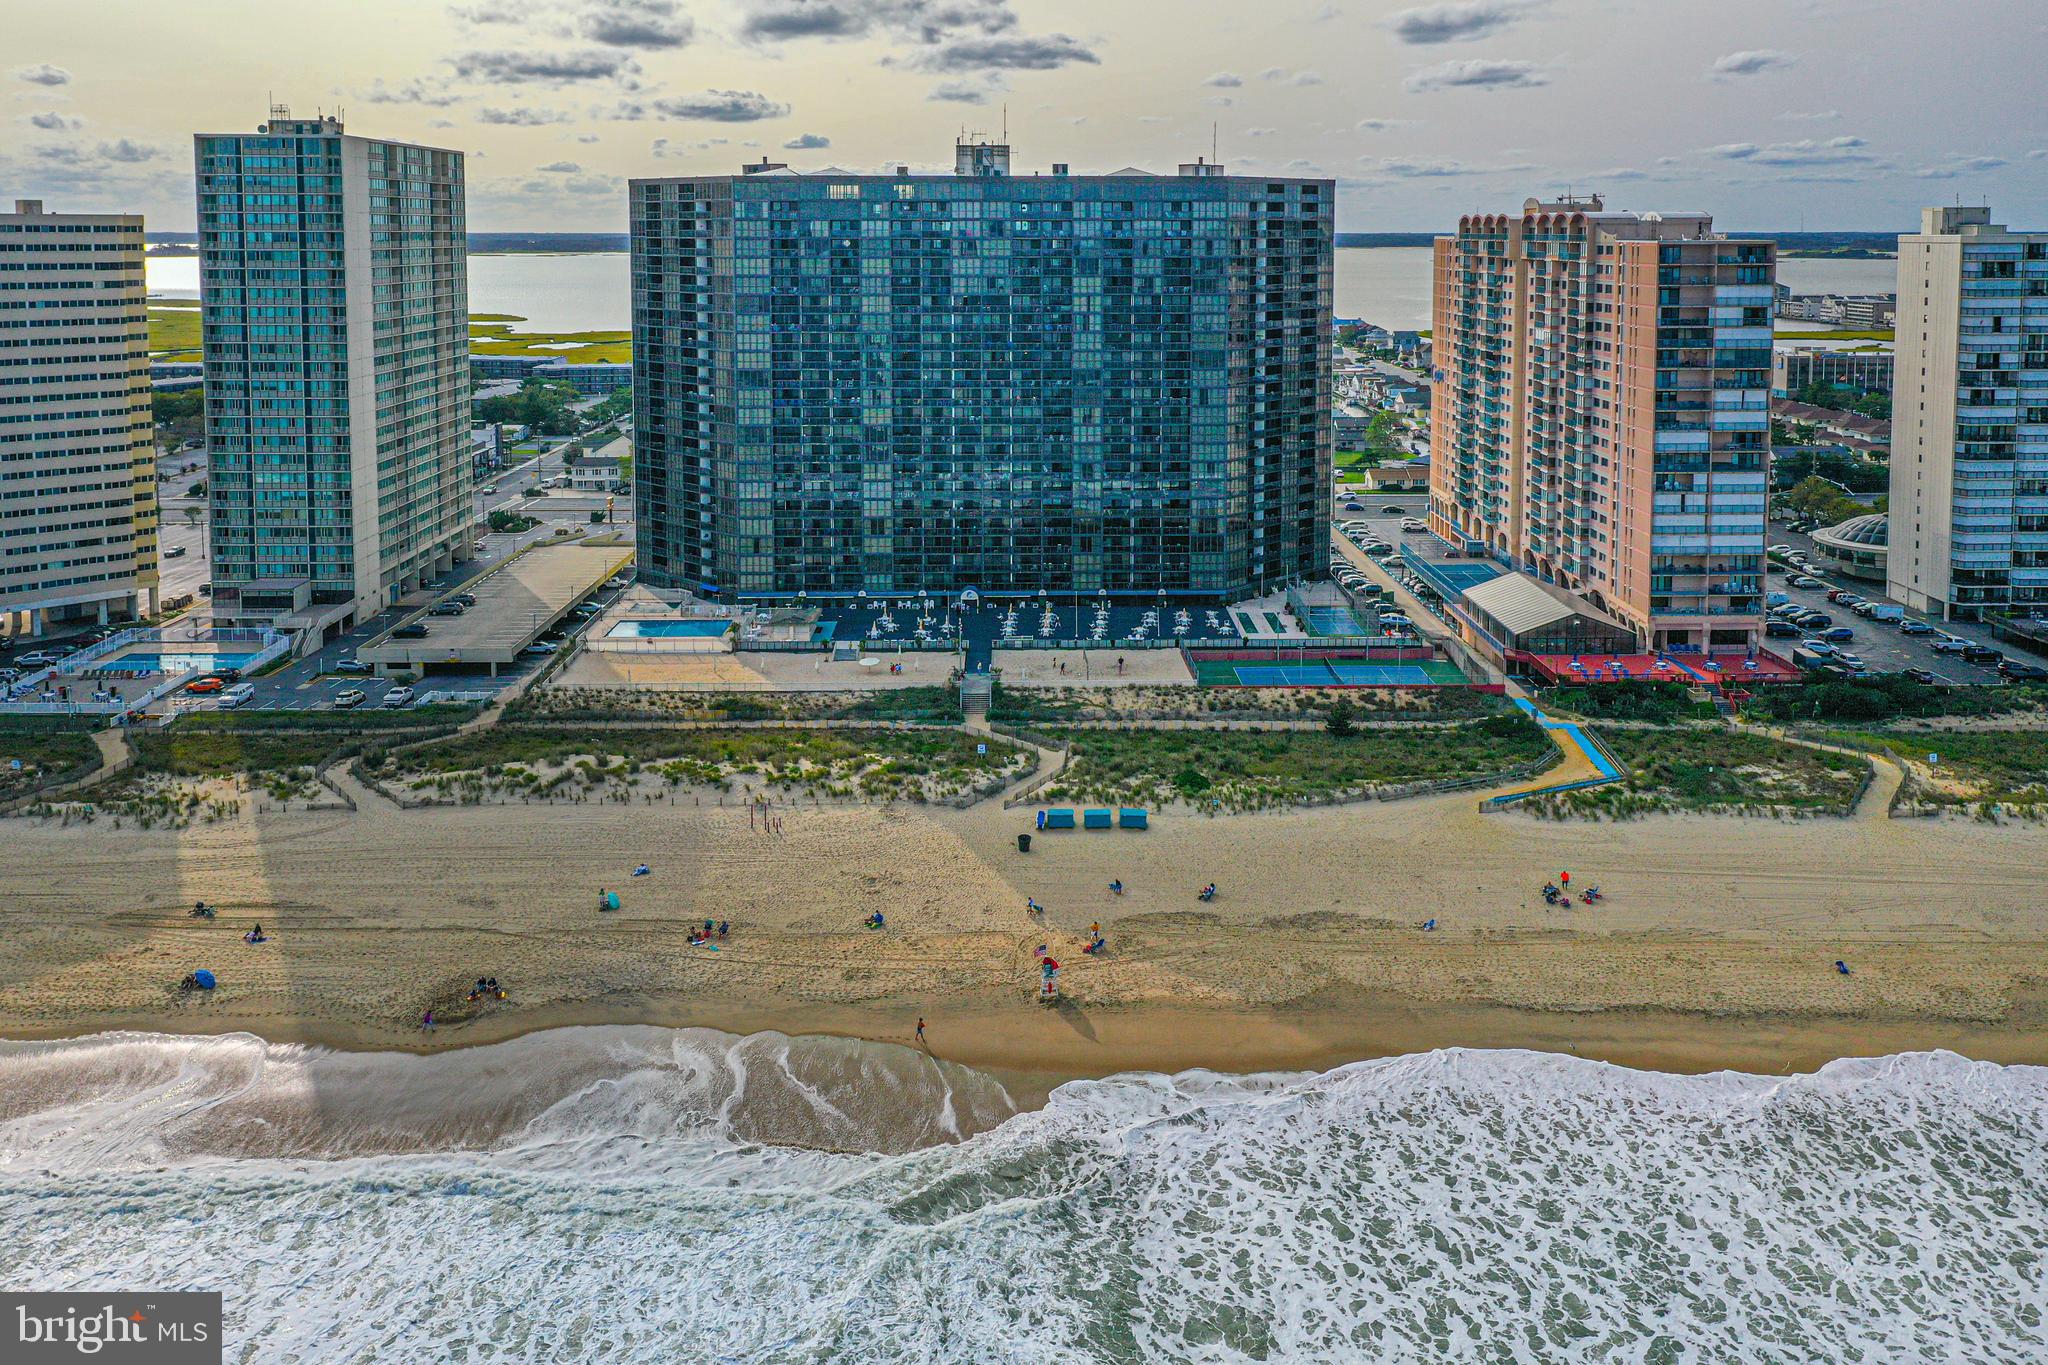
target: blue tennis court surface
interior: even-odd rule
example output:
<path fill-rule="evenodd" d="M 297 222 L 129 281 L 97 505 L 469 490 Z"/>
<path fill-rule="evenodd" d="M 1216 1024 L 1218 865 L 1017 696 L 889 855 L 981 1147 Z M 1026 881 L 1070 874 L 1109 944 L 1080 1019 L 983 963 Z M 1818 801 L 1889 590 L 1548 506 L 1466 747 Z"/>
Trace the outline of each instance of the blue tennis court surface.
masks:
<path fill-rule="evenodd" d="M 1371 633 L 1363 629 L 1350 610 L 1341 606 L 1311 606 L 1309 610 L 1308 625 L 1310 632 L 1317 635 L 1351 635 Z"/>

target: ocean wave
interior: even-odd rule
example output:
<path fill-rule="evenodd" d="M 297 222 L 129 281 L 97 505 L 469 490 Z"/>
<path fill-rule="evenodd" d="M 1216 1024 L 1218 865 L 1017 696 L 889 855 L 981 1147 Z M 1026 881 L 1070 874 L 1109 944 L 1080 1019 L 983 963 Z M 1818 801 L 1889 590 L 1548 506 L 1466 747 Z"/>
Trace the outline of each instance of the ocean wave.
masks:
<path fill-rule="evenodd" d="M 717 1360 L 2033 1361 L 2048 1358 L 2048 1072 L 1929 1053 L 1839 1063 L 1802 1077 L 1666 1076 L 1542 1053 L 1450 1051 L 1355 1064 L 1317 1075 L 1128 1075 L 1062 1085 L 1044 1108 L 998 1121 L 1007 1097 L 973 1072 L 919 1088 L 900 1048 L 664 1030 L 577 1030 L 455 1057 L 353 1059 L 267 1048 L 253 1040 L 108 1039 L 0 1050 L 0 1277 L 18 1288 L 120 1283 L 226 1290 L 233 1360 L 287 1361 L 422 1359 Z M 757 1134 L 782 1128 L 871 1137 L 870 1150 L 793 1150 Z M 437 1128 L 437 1098 L 486 1117 Z"/>

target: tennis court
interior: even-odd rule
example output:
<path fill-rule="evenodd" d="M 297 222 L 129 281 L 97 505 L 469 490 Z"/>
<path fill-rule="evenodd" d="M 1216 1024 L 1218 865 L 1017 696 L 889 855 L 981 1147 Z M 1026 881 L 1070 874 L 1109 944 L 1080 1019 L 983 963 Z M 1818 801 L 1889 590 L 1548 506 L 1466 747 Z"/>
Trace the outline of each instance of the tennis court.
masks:
<path fill-rule="evenodd" d="M 1308 609 L 1308 628 L 1312 635 L 1358 635 L 1376 633 L 1364 628 L 1348 608 L 1341 606 L 1313 606 Z"/>
<path fill-rule="evenodd" d="M 1207 659 L 1196 663 L 1197 682 L 1209 686 L 1390 686 L 1463 685 L 1469 681 L 1453 664 L 1432 660 L 1381 663 L 1364 660 L 1338 659 L 1288 662 L 1241 662 Z"/>

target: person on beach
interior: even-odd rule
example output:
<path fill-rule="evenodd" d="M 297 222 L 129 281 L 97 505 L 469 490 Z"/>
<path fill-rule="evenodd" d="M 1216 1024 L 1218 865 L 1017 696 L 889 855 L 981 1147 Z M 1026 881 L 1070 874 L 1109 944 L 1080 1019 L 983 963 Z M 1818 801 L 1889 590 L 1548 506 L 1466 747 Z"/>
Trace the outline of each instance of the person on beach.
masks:
<path fill-rule="evenodd" d="M 1101 937 L 1101 927 L 1098 921 L 1091 924 L 1089 932 L 1092 937 Z"/>
<path fill-rule="evenodd" d="M 428 1009 L 423 1013 L 422 1024 L 422 1030 L 430 1033 L 434 1031 L 435 1027 L 435 1023 L 432 1010 Z"/>
<path fill-rule="evenodd" d="M 722 940 L 727 938 L 729 929 L 729 922 L 721 920 L 718 924 L 717 929 L 717 937 Z"/>
<path fill-rule="evenodd" d="M 1112 881 L 1108 886 L 1114 896 L 1121 896 L 1124 889 L 1120 879 Z"/>
<path fill-rule="evenodd" d="M 919 1016 L 916 1023 L 915 1034 L 916 1040 L 922 1045 L 925 1040 L 925 1021 L 923 1017 Z"/>

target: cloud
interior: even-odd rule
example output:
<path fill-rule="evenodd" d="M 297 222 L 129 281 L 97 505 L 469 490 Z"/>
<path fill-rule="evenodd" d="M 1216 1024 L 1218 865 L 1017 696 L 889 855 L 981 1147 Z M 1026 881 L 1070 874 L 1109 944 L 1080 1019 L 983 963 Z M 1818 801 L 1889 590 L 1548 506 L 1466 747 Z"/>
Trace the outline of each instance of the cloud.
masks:
<path fill-rule="evenodd" d="M 1639 180 L 1648 178 L 1648 173 L 1638 168 L 1630 167 L 1615 167 L 1593 172 L 1582 178 L 1596 182 L 1605 182 Z"/>
<path fill-rule="evenodd" d="M 1229 96 L 1218 95 L 1206 97 L 1201 101 L 1204 105 L 1212 107 L 1225 108 L 1234 106 L 1235 100 Z"/>
<path fill-rule="evenodd" d="M 572 18 L 574 31 L 587 40 L 611 46 L 644 49 L 670 49 L 687 45 L 695 35 L 695 24 L 674 0 L 597 0 Z"/>
<path fill-rule="evenodd" d="M 1261 138 L 1270 136 L 1277 132 L 1276 128 L 1262 126 L 1249 128 L 1244 131 L 1243 136 L 1250 138 Z"/>
<path fill-rule="evenodd" d="M 1476 40 L 1503 31 L 1517 23 L 1537 7 L 1541 0 L 1459 0 L 1455 3 L 1428 5 L 1401 10 L 1384 22 L 1403 43 L 1424 45 Z"/>
<path fill-rule="evenodd" d="M 1007 0 L 750 0 L 739 32 L 749 41 L 766 42 L 807 38 L 853 38 L 876 32 L 890 32 L 927 46 L 942 43 L 960 34 L 996 35 L 1014 30 L 1018 21 Z"/>
<path fill-rule="evenodd" d="M 159 148 L 140 144 L 124 138 L 98 144 L 96 151 L 101 157 L 113 162 L 134 164 L 157 160 L 164 155 Z"/>
<path fill-rule="evenodd" d="M 1995 156 L 1952 154 L 1945 162 L 1923 167 L 1914 173 L 1918 179 L 1956 179 L 1968 174 L 1991 170 L 2008 164 L 2007 159 Z"/>
<path fill-rule="evenodd" d="M 1360 162 L 1380 175 L 1406 179 L 1454 178 L 1526 170 L 1527 166 L 1479 166 L 1448 158 L 1361 157 Z"/>
<path fill-rule="evenodd" d="M 1211 75 L 1202 83 L 1206 86 L 1217 88 L 1234 88 L 1241 87 L 1244 83 L 1243 77 L 1235 73 L 1226 71 L 1220 71 Z"/>
<path fill-rule="evenodd" d="M 1295 73 L 1289 80 L 1290 85 L 1298 87 L 1307 87 L 1320 85 L 1324 83 L 1324 79 L 1321 74 L 1311 69 L 1303 69 Z"/>
<path fill-rule="evenodd" d="M 1825 140 L 1808 139 L 1764 145 L 1747 142 L 1721 144 L 1704 149 L 1705 154 L 1729 160 L 1738 160 L 1758 165 L 1802 166 L 1873 162 L 1876 158 L 1867 149 L 1867 141 L 1861 137 L 1844 136 Z"/>
<path fill-rule="evenodd" d="M 1406 119 L 1378 117 L 1369 117 L 1359 121 L 1356 126 L 1360 132 L 1383 132 L 1399 130 L 1417 126 L 1417 121 Z"/>
<path fill-rule="evenodd" d="M 1714 80 L 1753 76 L 1787 68 L 1797 63 L 1794 54 L 1772 49 L 1740 51 L 1724 55 L 1713 62 L 1706 73 Z"/>
<path fill-rule="evenodd" d="M 11 74 L 18 80 L 32 84 L 48 87 L 60 86 L 70 83 L 73 78 L 69 70 L 47 63 L 15 67 Z"/>
<path fill-rule="evenodd" d="M 1842 118 L 1841 111 L 1834 109 L 1807 112 L 1791 111 L 1783 112 L 1776 116 L 1781 121 L 1804 122 L 1816 122 L 1836 121 Z"/>
<path fill-rule="evenodd" d="M 519 106 L 508 109 L 485 107 L 477 112 L 477 121 L 482 124 L 518 127 L 533 127 L 574 122 L 574 114 L 544 107 Z"/>
<path fill-rule="evenodd" d="M 1099 58 L 1080 41 L 1064 34 L 1050 34 L 1039 37 L 988 37 L 950 40 L 913 59 L 912 64 L 924 70 L 943 73 L 1004 69 L 1015 70 L 1053 70 L 1069 64 L 1099 64 Z"/>
<path fill-rule="evenodd" d="M 66 131 L 75 130 L 84 126 L 85 119 L 52 111 L 36 113 L 23 116 L 23 121 L 36 128 L 47 131 Z"/>
<path fill-rule="evenodd" d="M 1450 89 L 1512 89 L 1531 88 L 1548 84 L 1549 78 L 1531 62 L 1510 60 L 1464 59 L 1446 61 L 1437 65 L 1413 70 L 1404 82 L 1404 88 L 1413 93 Z"/>
<path fill-rule="evenodd" d="M 586 81 L 620 79 L 637 75 L 640 69 L 634 59 L 622 52 L 600 49 L 569 51 L 471 50 L 446 59 L 452 65 L 458 78 L 498 85 L 538 83 L 558 85 Z"/>
<path fill-rule="evenodd" d="M 787 150 L 812 150 L 829 148 L 832 142 L 828 136 L 814 133 L 804 133 L 782 143 L 782 147 Z"/>
<path fill-rule="evenodd" d="M 987 104 L 988 94 L 982 89 L 966 81 L 946 81 L 936 86 L 926 95 L 927 101 L 980 105 Z"/>
<path fill-rule="evenodd" d="M 535 168 L 540 173 L 572 175 L 580 174 L 583 169 L 580 164 L 569 161 L 555 161 Z"/>
<path fill-rule="evenodd" d="M 777 102 L 758 92 L 722 90 L 709 90 L 695 94 L 658 99 L 652 104 L 655 111 L 669 118 L 733 123 L 757 121 L 782 117 L 792 112 L 789 105 Z"/>
<path fill-rule="evenodd" d="M 380 76 L 370 87 L 351 92 L 351 99 L 374 105 L 399 104 L 444 107 L 460 102 L 462 96 L 444 89 L 431 87 L 416 79 L 388 86 Z"/>

